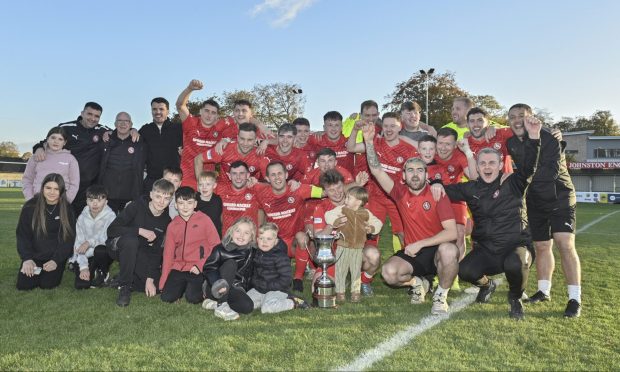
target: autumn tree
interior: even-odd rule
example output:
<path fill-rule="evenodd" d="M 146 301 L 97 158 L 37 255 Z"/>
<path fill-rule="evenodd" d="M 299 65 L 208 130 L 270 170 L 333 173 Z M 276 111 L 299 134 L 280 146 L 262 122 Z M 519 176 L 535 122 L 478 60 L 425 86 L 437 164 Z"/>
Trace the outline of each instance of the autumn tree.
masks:
<path fill-rule="evenodd" d="M 2 141 L 4 142 L 0 142 L 0 156 L 9 157 L 19 157 L 20 153 L 17 145 L 14 143 L 10 141 Z"/>

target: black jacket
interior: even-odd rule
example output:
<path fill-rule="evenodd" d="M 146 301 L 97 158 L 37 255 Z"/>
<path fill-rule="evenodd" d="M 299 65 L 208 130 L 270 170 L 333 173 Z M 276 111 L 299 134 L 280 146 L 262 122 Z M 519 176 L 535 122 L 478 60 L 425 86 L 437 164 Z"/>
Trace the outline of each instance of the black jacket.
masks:
<path fill-rule="evenodd" d="M 195 210 L 200 211 L 209 216 L 213 223 L 218 233 L 220 238 L 222 237 L 222 220 L 223 204 L 222 200 L 220 196 L 216 194 L 212 194 L 211 200 L 207 201 L 203 201 L 200 197 L 200 195 L 197 195 L 198 201 Z"/>
<path fill-rule="evenodd" d="M 63 128 L 67 133 L 67 143 L 65 146 L 78 161 L 80 173 L 80 188 L 89 186 L 97 180 L 103 149 L 100 144 L 103 140 L 103 134 L 110 129 L 99 124 L 93 128 L 85 128 L 80 122 L 82 117 L 78 117 L 78 119 L 74 121 L 59 124 L 58 126 Z M 40 147 L 42 147 L 46 140 L 44 140 L 34 146 L 33 153 Z"/>
<path fill-rule="evenodd" d="M 264 294 L 270 291 L 279 291 L 288 293 L 292 279 L 292 271 L 290 259 L 287 254 L 287 247 L 283 240 L 279 239 L 278 244 L 266 253 L 255 247 L 255 251 L 252 263 L 253 267 L 251 283 L 251 287 Z"/>
<path fill-rule="evenodd" d="M 115 129 L 110 136 L 109 141 L 102 143 L 103 150 L 98 179 L 98 183 L 104 185 L 108 189 L 109 199 L 134 199 L 141 195 L 143 186 L 145 151 L 144 144 L 141 139 L 133 143 L 130 136 L 124 140 L 119 139 Z M 115 170 L 124 165 L 120 164 L 113 164 L 114 158 L 117 161 L 131 161 L 130 165 L 126 165 L 128 171 L 119 172 Z M 115 151 L 120 152 L 123 155 L 115 157 L 110 155 Z"/>
<path fill-rule="evenodd" d="M 72 255 L 75 235 L 70 239 L 64 241 L 59 218 L 59 206 L 53 209 L 48 206 L 48 208 L 53 210 L 52 214 L 46 213 L 46 220 L 47 236 L 39 236 L 32 228 L 32 221 L 34 217 L 34 209 L 37 198 L 42 196 L 39 195 L 27 201 L 22 208 L 16 231 L 17 250 L 22 262 L 28 260 L 39 260 L 43 261 L 54 260 L 59 267 Z M 75 228 L 75 219 L 72 208 L 68 208 L 70 223 Z"/>
<path fill-rule="evenodd" d="M 251 276 L 252 276 L 252 261 L 254 252 L 254 248 L 227 250 L 221 243 L 215 246 L 203 267 L 203 273 L 204 275 L 211 285 L 221 278 L 219 270 L 220 266 L 227 260 L 231 259 L 236 261 L 238 269 L 234 281 L 232 285 L 248 290 Z"/>
<path fill-rule="evenodd" d="M 170 220 L 169 214 L 167 208 L 162 214 L 158 216 L 153 215 L 148 205 L 150 200 L 147 196 L 142 196 L 129 203 L 119 214 L 107 229 L 107 234 L 108 238 L 107 242 L 108 246 L 114 238 L 126 235 L 134 236 L 138 237 L 139 243 L 139 249 L 144 249 L 148 256 L 147 269 L 148 277 L 153 278 L 159 278 L 161 271 L 161 265 L 163 254 L 163 248 L 166 228 Z M 153 231 L 156 235 L 156 239 L 150 244 L 144 237 L 138 235 L 139 227 Z"/>
<path fill-rule="evenodd" d="M 139 131 L 141 137 L 146 145 L 146 167 L 147 177 L 155 180 L 163 177 L 163 169 L 167 167 L 174 167 L 178 168 L 180 165 L 180 157 L 178 149 L 183 146 L 182 141 L 182 126 L 178 123 L 173 123 L 168 119 L 162 124 L 161 132 L 154 122 L 142 126 Z"/>
<path fill-rule="evenodd" d="M 564 206 L 575 205 L 576 201 L 576 197 L 573 184 L 567 169 L 565 157 L 561 143 L 551 134 L 545 130 L 541 130 L 540 137 L 540 153 L 538 165 L 530 186 L 527 192 L 527 200 L 531 203 L 553 203 L 557 200 L 564 204 Z M 515 163 L 517 169 L 522 166 L 524 160 L 525 148 L 525 143 L 516 136 L 507 139 L 507 146 L 510 154 Z M 524 137 L 527 138 L 527 132 Z"/>
<path fill-rule="evenodd" d="M 495 253 L 500 254 L 520 246 L 529 246 L 531 242 L 531 237 L 527 228 L 527 212 L 524 195 L 527 187 L 535 171 L 541 141 L 528 139 L 524 143 L 524 150 L 523 165 L 514 173 L 508 176 L 506 180 L 500 184 L 502 173 L 491 183 L 486 183 L 480 178 L 474 181 L 445 186 L 446 193 L 452 201 L 466 201 L 472 213 L 474 224 L 472 239 L 476 245 L 481 245 Z"/>

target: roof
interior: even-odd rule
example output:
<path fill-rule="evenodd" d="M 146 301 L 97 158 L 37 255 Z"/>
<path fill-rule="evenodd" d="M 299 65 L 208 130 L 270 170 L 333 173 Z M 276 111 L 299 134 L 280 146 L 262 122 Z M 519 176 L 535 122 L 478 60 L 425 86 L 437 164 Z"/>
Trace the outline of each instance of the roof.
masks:
<path fill-rule="evenodd" d="M 596 131 L 592 130 L 587 130 L 583 131 L 579 131 L 567 132 L 562 132 L 562 136 L 565 137 L 565 136 L 584 135 L 590 135 L 594 133 Z"/>

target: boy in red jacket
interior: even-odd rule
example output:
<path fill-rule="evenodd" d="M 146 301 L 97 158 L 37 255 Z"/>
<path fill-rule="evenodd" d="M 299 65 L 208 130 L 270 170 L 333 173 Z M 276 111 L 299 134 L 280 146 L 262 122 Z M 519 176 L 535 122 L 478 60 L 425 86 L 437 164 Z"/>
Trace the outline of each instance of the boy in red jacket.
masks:
<path fill-rule="evenodd" d="M 194 210 L 197 204 L 196 193 L 191 187 L 184 186 L 179 188 L 174 195 L 179 215 L 173 219 L 167 228 L 163 256 L 162 274 L 159 284 L 161 292 L 161 300 L 167 302 L 174 302 L 181 298 L 184 292 L 187 302 L 195 304 L 203 301 L 202 286 L 204 278 L 201 271 L 214 246 L 220 243 L 219 235 L 211 219 L 202 212 Z"/>

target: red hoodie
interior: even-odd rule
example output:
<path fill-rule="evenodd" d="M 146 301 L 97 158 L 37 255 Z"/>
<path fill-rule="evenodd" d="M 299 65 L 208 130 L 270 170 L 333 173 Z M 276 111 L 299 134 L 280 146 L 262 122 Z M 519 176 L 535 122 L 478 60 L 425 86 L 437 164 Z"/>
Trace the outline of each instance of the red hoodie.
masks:
<path fill-rule="evenodd" d="M 198 211 L 191 216 L 188 221 L 183 220 L 180 216 L 175 217 L 167 227 L 163 255 L 162 274 L 159 283 L 160 289 L 163 289 L 171 270 L 184 271 L 189 271 L 193 266 L 197 266 L 201 271 L 206 260 L 209 256 L 214 246 L 220 243 L 219 235 L 213 223 L 209 217 L 203 213 Z"/>

